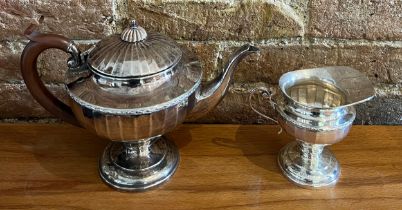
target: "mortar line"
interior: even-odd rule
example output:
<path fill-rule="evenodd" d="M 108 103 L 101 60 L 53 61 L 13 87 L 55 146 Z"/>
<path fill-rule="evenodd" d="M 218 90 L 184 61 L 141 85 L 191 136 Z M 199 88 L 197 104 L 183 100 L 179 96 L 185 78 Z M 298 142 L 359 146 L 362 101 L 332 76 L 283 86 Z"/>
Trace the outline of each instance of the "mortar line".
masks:
<path fill-rule="evenodd" d="M 311 37 L 291 37 L 289 38 L 275 38 L 264 40 L 252 41 L 230 40 L 208 41 L 179 40 L 175 40 L 181 44 L 191 43 L 200 45 L 209 44 L 214 44 L 219 45 L 223 47 L 231 47 L 240 46 L 244 44 L 250 43 L 258 46 L 262 46 L 289 45 L 317 45 L 324 44 L 332 46 L 340 47 L 340 45 L 349 46 L 368 46 L 385 47 L 389 47 L 402 48 L 402 40 L 388 41 L 390 40 L 375 40 L 353 39 L 354 40 L 346 39 L 323 38 Z M 78 44 L 94 44 L 100 40 L 98 39 L 93 39 L 89 40 L 73 40 Z"/>
<path fill-rule="evenodd" d="M 23 80 L 14 80 L 12 81 L 4 81 L 0 82 L 0 85 L 6 85 L 15 86 L 19 87 L 26 86 Z M 64 87 L 65 85 L 65 83 L 55 82 L 45 82 L 44 80 L 44 85 L 50 87 Z"/>
<path fill-rule="evenodd" d="M 375 83 L 374 86 L 375 91 L 377 96 L 402 96 L 402 84 Z M 255 82 L 235 82 L 229 87 L 229 91 L 236 92 L 249 92 L 254 88 L 260 86 L 264 86 L 268 87 L 273 88 L 277 87 L 279 85 L 277 83 Z M 17 81 L 19 82 L 12 82 L 4 81 L 6 82 L 1 82 L 0 85 L 6 85 L 20 87 L 26 86 L 22 79 Z M 58 83 L 53 82 L 49 83 L 45 83 L 45 86 L 52 88 L 64 88 L 65 84 L 63 83 Z M 245 90 L 247 91 L 242 91 Z"/>
<path fill-rule="evenodd" d="M 354 39 L 338 39 L 330 38 L 308 37 L 292 37 L 290 38 L 275 38 L 264 40 L 251 41 L 233 40 L 206 41 L 182 40 L 175 40 L 179 43 L 183 44 L 187 43 L 191 43 L 200 45 L 209 44 L 214 44 L 223 46 L 228 47 L 233 47 L 240 46 L 244 44 L 250 43 L 255 45 L 264 47 L 268 46 L 285 45 L 283 46 L 299 45 L 303 46 L 304 45 L 316 45 L 325 44 L 331 46 L 338 46 L 336 47 L 345 46 L 366 46 L 387 47 L 402 48 L 402 40 L 397 40 L 393 41 L 387 40 L 376 40 Z M 95 44 L 101 39 L 73 39 L 74 42 L 78 44 Z M 21 40 L 4 40 L 0 41 L 0 42 L 21 43 L 28 43 L 30 40 L 23 39 Z"/>
<path fill-rule="evenodd" d="M 231 92 L 242 93 L 251 93 L 251 92 L 254 88 L 264 86 L 262 87 L 275 88 L 273 89 L 278 88 L 278 84 L 277 83 L 273 84 L 274 83 L 257 82 L 243 83 L 239 82 L 235 82 L 232 86 L 230 86 L 228 90 Z M 374 84 L 374 88 L 376 96 L 384 97 L 385 96 L 402 96 L 402 85 L 398 84 L 394 84 L 376 83 L 378 84 Z"/>

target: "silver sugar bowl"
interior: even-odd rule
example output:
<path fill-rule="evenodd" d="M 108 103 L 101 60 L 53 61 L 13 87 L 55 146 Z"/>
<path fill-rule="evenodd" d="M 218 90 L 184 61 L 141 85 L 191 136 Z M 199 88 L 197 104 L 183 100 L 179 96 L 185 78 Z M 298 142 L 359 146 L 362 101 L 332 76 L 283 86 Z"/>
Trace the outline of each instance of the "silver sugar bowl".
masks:
<path fill-rule="evenodd" d="M 134 191 L 143 190 L 159 185 L 173 175 L 179 163 L 179 155 L 178 150 L 174 144 L 162 136 L 166 133 L 171 131 L 185 120 L 193 120 L 205 114 L 217 105 L 226 92 L 236 66 L 247 55 L 259 50 L 251 45 L 244 45 L 231 55 L 227 64 L 220 75 L 210 83 L 201 84 L 202 72 L 200 63 L 193 53 L 181 47 L 173 40 L 161 34 L 148 32 L 132 20 L 130 24 L 120 35 L 112 35 L 103 39 L 86 52 L 81 53 L 75 44 L 64 36 L 52 34 L 42 34 L 35 31 L 34 24 L 27 28 L 25 34 L 30 41 L 25 48 L 21 57 L 21 69 L 24 80 L 33 97 L 45 108 L 53 114 L 70 123 L 87 129 L 113 142 L 105 149 L 99 163 L 100 177 L 109 185 L 120 190 Z M 38 56 L 45 50 L 50 48 L 54 48 L 62 50 L 70 54 L 66 79 L 66 89 L 69 96 L 69 103 L 65 104 L 50 93 L 40 79 L 36 66 Z"/>
<path fill-rule="evenodd" d="M 291 142 L 280 150 L 278 157 L 278 164 L 284 175 L 291 181 L 300 186 L 316 188 L 334 185 L 340 177 L 340 167 L 338 162 L 334 155 L 326 146 L 336 143 L 345 138 L 351 127 L 356 115 L 354 105 L 370 100 L 375 94 L 372 84 L 366 76 L 358 71 L 349 67 L 337 66 L 326 67 L 293 71 L 283 74 L 279 81 L 280 95 L 274 95 L 265 88 L 259 88 L 250 95 L 250 100 L 257 92 L 261 96 L 269 100 L 269 104 L 276 110 L 278 116 L 276 120 L 264 115 L 252 106 L 250 101 L 251 108 L 261 115 L 276 122 L 289 134 L 295 137 L 296 141 Z"/>

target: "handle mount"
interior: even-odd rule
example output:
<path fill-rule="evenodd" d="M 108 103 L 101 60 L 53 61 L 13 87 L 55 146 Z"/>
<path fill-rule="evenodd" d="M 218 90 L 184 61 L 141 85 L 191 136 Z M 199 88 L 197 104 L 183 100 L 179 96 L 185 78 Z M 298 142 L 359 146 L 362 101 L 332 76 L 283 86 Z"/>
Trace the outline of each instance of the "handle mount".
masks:
<path fill-rule="evenodd" d="M 249 96 L 249 104 L 252 110 L 261 116 L 277 124 L 279 124 L 277 120 L 273 119 L 273 118 L 266 115 L 259 111 L 253 106 L 252 101 L 253 97 L 257 94 L 261 94 L 261 95 L 264 99 L 268 99 L 271 106 L 275 111 L 276 109 L 277 104 L 272 100 L 272 97 L 274 94 L 266 88 L 260 87 L 252 90 L 250 95 Z"/>

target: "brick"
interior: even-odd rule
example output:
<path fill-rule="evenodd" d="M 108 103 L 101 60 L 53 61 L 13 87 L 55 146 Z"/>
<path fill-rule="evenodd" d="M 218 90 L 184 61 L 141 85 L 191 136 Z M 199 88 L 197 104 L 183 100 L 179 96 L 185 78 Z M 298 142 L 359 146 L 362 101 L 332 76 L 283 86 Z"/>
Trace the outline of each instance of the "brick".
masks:
<path fill-rule="evenodd" d="M 398 0 L 383 1 L 363 0 L 311 0 L 309 34 L 313 36 L 320 37 L 346 38 L 357 39 L 384 40 L 402 40 L 402 17 L 401 13 L 402 9 L 402 1 Z"/>
<path fill-rule="evenodd" d="M 385 57 L 388 59 L 388 63 L 387 68 L 388 66 L 388 74 L 390 79 L 393 83 L 397 83 L 402 84 L 402 49 L 398 48 L 391 48 Z"/>
<path fill-rule="evenodd" d="M 276 84 L 282 74 L 292 70 L 334 65 L 341 65 L 350 66 L 365 73 L 374 83 L 381 83 L 402 84 L 402 48 L 389 45 L 381 45 L 369 43 L 328 43 L 318 40 L 311 43 L 304 43 L 297 41 L 280 41 L 276 43 L 256 45 L 262 50 L 259 55 L 255 54 L 248 57 L 240 63 L 234 76 L 235 82 L 263 82 Z M 219 73 L 227 60 L 229 54 L 235 51 L 238 46 L 234 47 L 230 42 L 221 43 L 209 42 L 192 42 L 184 41 L 179 44 L 195 53 L 199 58 L 204 70 L 204 80 L 212 80 Z M 19 65 L 20 54 L 25 44 L 22 42 L 6 42 L 0 42 L 0 81 L 7 82 L 13 82 L 21 80 Z M 66 63 L 68 55 L 60 50 L 48 50 L 41 55 L 38 62 L 38 68 L 42 78 L 45 82 L 60 83 L 64 82 L 64 74 L 67 68 Z M 79 48 L 83 51 L 92 45 L 90 44 L 79 44 Z"/>
<path fill-rule="evenodd" d="M 54 117 L 37 103 L 32 97 L 24 84 L 0 84 L 0 118 L 25 118 L 40 117 L 38 118 Z M 63 86 L 50 86 L 49 89 L 57 95 L 64 101 L 66 97 Z"/>
<path fill-rule="evenodd" d="M 218 44 L 202 42 L 182 42 L 181 45 L 196 55 L 200 61 L 203 71 L 203 80 L 205 81 L 209 81 L 216 77 L 221 70 L 222 69 L 217 69 L 217 59 L 219 51 L 219 46 Z"/>
<path fill-rule="evenodd" d="M 259 46 L 261 51 L 259 55 L 255 54 L 250 56 L 240 63 L 234 77 L 236 82 L 262 82 L 276 84 L 282 74 L 294 70 L 322 66 L 335 65 L 337 56 L 335 48 L 320 45 L 314 46 L 310 46 L 296 43 L 288 44 L 280 43 L 279 45 Z M 224 49 L 225 54 L 229 54 L 229 52 L 233 52 L 235 48 L 227 49 L 229 50 Z M 226 62 L 227 55 L 225 55 L 225 61 L 222 65 Z"/>
<path fill-rule="evenodd" d="M 126 21 L 122 21 L 121 27 L 125 26 L 129 19 L 134 18 L 146 29 L 150 31 L 157 31 L 168 35 L 175 39 L 196 40 L 251 40 L 264 39 L 276 37 L 289 37 L 302 36 L 304 33 L 303 21 L 292 8 L 281 2 L 269 3 L 261 1 L 210 1 L 142 1 L 132 0 L 128 2 L 127 8 Z"/>
<path fill-rule="evenodd" d="M 356 46 L 352 45 L 350 46 L 346 46 L 340 47 L 339 52 L 339 59 L 337 63 L 339 65 L 346 65 L 351 66 L 363 72 L 375 83 L 387 83 L 402 84 L 402 78 L 401 74 L 402 70 L 402 48 L 396 48 L 388 46 L 377 46 L 373 45 L 369 46 Z"/>
<path fill-rule="evenodd" d="M 381 46 L 368 43 L 368 44 L 351 43 L 347 44 L 333 43 L 328 44 L 322 41 L 316 41 L 312 43 L 284 42 L 258 46 L 261 50 L 260 55 L 251 55 L 238 65 L 238 69 L 234 77 L 236 82 L 262 82 L 276 84 L 282 74 L 294 70 L 334 65 L 343 66 L 350 66 L 366 74 L 373 83 L 386 83 L 401 84 L 402 60 L 402 48 L 390 46 Z M 222 49 L 224 55 L 223 60 L 219 60 L 219 65 L 222 66 L 230 53 L 234 51 L 237 47 L 229 46 Z"/>
<path fill-rule="evenodd" d="M 390 45 L 381 45 L 370 43 L 350 42 L 342 43 L 327 43 L 321 40 L 316 40 L 311 43 L 303 43 L 300 41 L 279 41 L 275 43 L 255 45 L 262 49 L 259 55 L 255 54 L 248 57 L 240 63 L 234 76 L 235 82 L 263 82 L 275 84 L 283 73 L 294 70 L 324 66 L 339 65 L 350 66 L 365 73 L 374 83 L 379 83 L 402 84 L 402 48 Z M 231 42 L 218 43 L 212 42 L 194 42 L 184 41 L 179 44 L 195 53 L 199 58 L 204 70 L 204 80 L 212 80 L 221 71 L 230 53 L 234 52 L 236 49 Z M 26 42 L 12 42 L 4 41 L 0 43 L 0 81 L 7 82 L 21 81 L 19 66 L 20 55 Z M 69 56 L 65 53 L 59 50 L 48 50 L 41 55 L 38 61 L 38 68 L 42 78 L 45 82 L 56 83 L 60 83 L 64 82 L 64 74 L 67 68 L 66 61 Z M 83 51 L 89 48 L 92 44 L 82 44 L 78 47 Z"/>
<path fill-rule="evenodd" d="M 72 39 L 88 39 L 99 38 L 112 33 L 113 29 L 112 6 L 113 0 L 87 0 L 83 1 L 77 0 L 63 0 L 47 1 L 43 0 L 37 1 L 23 1 L 8 0 L 4 1 L 0 1 L 0 40 L 14 40 L 23 38 L 22 34 L 27 26 L 33 23 L 37 23 L 40 16 L 44 16 L 44 21 L 40 27 L 40 31 L 61 34 Z"/>
<path fill-rule="evenodd" d="M 371 100 L 365 103 L 360 104 L 356 106 L 356 110 L 358 110 L 355 122 L 355 124 L 361 124 L 365 125 L 369 124 L 386 125 L 402 125 L 402 85 L 377 84 L 375 87 L 376 91 L 376 96 Z"/>
<path fill-rule="evenodd" d="M 309 6 L 310 0 L 282 0 L 282 2 L 292 8 L 293 11 L 302 19 L 306 27 L 308 24 Z"/>
<path fill-rule="evenodd" d="M 21 42 L 17 42 L 1 41 L 0 44 L 0 81 L 3 82 L 14 82 L 22 79 L 20 72 L 20 56 L 26 43 Z"/>
<path fill-rule="evenodd" d="M 22 52 L 24 48 L 27 43 L 26 41 L 2 41 L 0 44 L 0 82 L 9 82 L 13 83 L 23 80 L 20 72 L 20 57 Z M 38 59 L 37 66 L 41 79 L 45 82 L 52 83 L 60 83 L 64 82 L 65 77 L 65 73 L 67 70 L 67 59 L 69 58 L 69 54 L 68 54 L 63 51 L 54 49 L 50 49 L 45 51 L 40 55 Z M 93 44 L 77 44 L 81 51 L 84 51 L 89 48 Z"/>
<path fill-rule="evenodd" d="M 369 125 L 402 125 L 402 96 L 389 95 L 391 96 L 382 96 L 376 97 L 372 100 L 362 104 L 356 106 L 357 114 L 354 124 Z"/>
<path fill-rule="evenodd" d="M 251 90 L 257 87 L 270 87 L 263 83 L 249 84 L 245 84 L 235 83 L 229 87 L 229 89 L 227 93 L 223 99 L 218 105 L 218 106 L 205 116 L 201 118 L 196 121 L 198 123 L 211 123 L 244 124 L 272 124 L 274 123 L 262 117 L 257 114 L 250 108 L 249 103 L 249 97 Z M 271 117 L 276 115 L 273 109 L 268 105 L 268 101 L 257 96 L 252 100 L 254 106 L 263 113 Z M 277 91 L 275 87 L 271 86 L 270 90 Z"/>

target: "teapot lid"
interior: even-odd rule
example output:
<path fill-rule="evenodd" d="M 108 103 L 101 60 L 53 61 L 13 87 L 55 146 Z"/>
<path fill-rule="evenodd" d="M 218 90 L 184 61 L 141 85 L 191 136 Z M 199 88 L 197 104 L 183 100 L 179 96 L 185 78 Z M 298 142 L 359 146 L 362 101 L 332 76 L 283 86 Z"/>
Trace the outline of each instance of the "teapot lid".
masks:
<path fill-rule="evenodd" d="M 166 36 L 156 33 L 147 33 L 144 28 L 138 25 L 136 21 L 132 20 L 129 26 L 123 31 L 121 35 L 113 35 L 101 40 L 89 54 L 88 59 L 88 66 L 97 73 L 110 77 L 119 78 L 123 78 L 142 77 L 158 73 L 171 68 L 179 62 L 182 56 L 182 52 L 176 42 Z"/>

